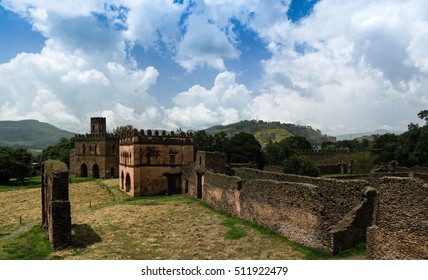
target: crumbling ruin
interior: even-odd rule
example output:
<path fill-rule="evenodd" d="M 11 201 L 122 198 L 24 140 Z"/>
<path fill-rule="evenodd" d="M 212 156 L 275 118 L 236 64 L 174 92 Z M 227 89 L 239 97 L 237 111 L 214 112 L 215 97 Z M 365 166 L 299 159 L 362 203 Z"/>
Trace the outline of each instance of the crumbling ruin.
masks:
<path fill-rule="evenodd" d="M 202 154 L 198 152 L 196 162 L 186 167 L 184 173 L 187 194 L 195 198 L 199 198 L 219 210 L 263 226 L 302 244 L 335 254 L 364 241 L 366 237 L 366 228 L 371 225 L 376 191 L 370 187 L 367 181 L 362 180 L 344 181 L 259 171 L 254 169 L 240 168 L 235 170 L 235 177 L 210 171 L 216 169 L 209 165 L 204 167 L 203 163 L 213 162 L 206 159 L 210 154 L 206 152 Z M 205 157 L 205 160 L 197 160 Z"/>
<path fill-rule="evenodd" d="M 55 250 L 63 249 L 71 245 L 71 213 L 68 186 L 68 169 L 65 163 L 53 160 L 48 160 L 42 164 L 42 179 L 41 183 L 42 203 L 42 227 L 47 228 L 48 230 L 48 237 L 52 247 Z"/>
<path fill-rule="evenodd" d="M 377 198 L 373 225 L 368 228 L 367 239 L 367 254 L 369 259 L 428 259 L 428 185 L 419 179 L 409 178 L 385 177 L 380 180 L 380 193 Z"/>

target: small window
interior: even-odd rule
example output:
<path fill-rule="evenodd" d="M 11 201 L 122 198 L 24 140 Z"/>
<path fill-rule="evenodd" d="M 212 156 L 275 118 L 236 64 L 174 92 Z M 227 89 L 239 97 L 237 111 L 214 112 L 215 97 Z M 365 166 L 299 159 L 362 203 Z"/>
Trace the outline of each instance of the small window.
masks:
<path fill-rule="evenodd" d="M 176 155 L 175 154 L 171 154 L 169 155 L 170 163 L 171 164 L 175 164 L 176 162 Z"/>

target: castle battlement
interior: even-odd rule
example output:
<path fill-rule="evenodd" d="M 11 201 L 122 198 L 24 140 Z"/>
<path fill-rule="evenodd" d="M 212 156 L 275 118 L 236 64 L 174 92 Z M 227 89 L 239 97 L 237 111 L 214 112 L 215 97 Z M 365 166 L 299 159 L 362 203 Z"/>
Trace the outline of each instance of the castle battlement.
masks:
<path fill-rule="evenodd" d="M 132 132 L 125 133 L 120 136 L 119 145 L 142 144 L 153 144 L 176 145 L 193 145 L 193 134 L 190 132 L 185 133 L 185 132 L 176 133 L 172 131 L 168 133 L 165 130 L 161 131 L 155 130 L 153 131 L 149 129 L 145 131 L 143 130 L 138 131 L 136 128 Z"/>
<path fill-rule="evenodd" d="M 91 133 L 89 134 L 76 134 L 75 137 L 76 140 L 117 140 L 118 138 L 117 136 L 111 133 L 99 133 L 101 134 L 95 133 Z"/>

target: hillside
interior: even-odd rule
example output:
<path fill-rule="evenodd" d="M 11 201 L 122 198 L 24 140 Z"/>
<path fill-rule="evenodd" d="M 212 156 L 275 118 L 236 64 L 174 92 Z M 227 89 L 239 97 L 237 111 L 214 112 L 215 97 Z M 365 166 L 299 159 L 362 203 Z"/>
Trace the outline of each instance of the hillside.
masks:
<path fill-rule="evenodd" d="M 57 143 L 61 137 L 70 138 L 74 136 L 74 133 L 62 130 L 50 124 L 33 120 L 23 120 L 21 121 L 0 121 L 0 146 L 23 147 L 29 149 L 40 150 Z"/>
<path fill-rule="evenodd" d="M 268 122 L 252 120 L 250 121 L 246 120 L 224 126 L 220 125 L 211 127 L 205 130 L 208 133 L 212 133 L 225 132 L 228 136 L 232 136 L 238 133 L 243 132 L 254 134 L 255 138 L 264 146 L 270 141 L 274 142 L 278 142 L 287 137 L 292 136 L 302 136 L 304 137 L 313 144 L 320 144 L 325 141 L 335 141 L 335 138 L 321 133 L 321 131 L 313 129 L 309 126 L 304 126 L 292 124 L 286 124 L 278 122 Z"/>
<path fill-rule="evenodd" d="M 381 129 L 380 129 L 373 131 L 369 132 L 365 132 L 348 134 L 339 135 L 335 136 L 339 142 L 339 140 L 345 140 L 364 139 L 370 139 L 374 138 L 371 136 L 376 135 L 383 135 L 389 133 L 393 133 L 398 135 L 404 132 L 400 132 L 394 131 L 392 132 L 387 130 Z"/>

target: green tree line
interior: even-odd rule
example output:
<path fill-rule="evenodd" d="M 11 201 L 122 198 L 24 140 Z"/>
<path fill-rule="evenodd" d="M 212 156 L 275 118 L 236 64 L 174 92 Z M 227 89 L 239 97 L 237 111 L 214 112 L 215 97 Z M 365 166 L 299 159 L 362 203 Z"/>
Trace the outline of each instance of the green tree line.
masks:
<path fill-rule="evenodd" d="M 8 183 L 11 178 L 15 178 L 19 181 L 23 181 L 25 177 L 30 176 L 32 171 L 32 155 L 27 149 L 23 148 L 0 147 L 0 183 Z"/>
<path fill-rule="evenodd" d="M 408 130 L 400 135 L 390 133 L 382 135 L 376 135 L 373 140 L 372 147 L 377 153 L 377 163 L 388 162 L 395 160 L 401 165 L 409 167 L 417 165 L 424 166 L 428 166 L 428 111 L 424 110 L 417 114 L 422 119 L 426 121 L 425 125 L 421 126 L 412 123 L 408 125 Z"/>

